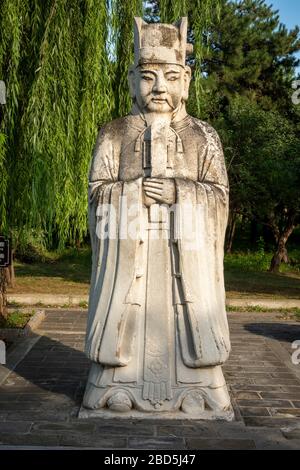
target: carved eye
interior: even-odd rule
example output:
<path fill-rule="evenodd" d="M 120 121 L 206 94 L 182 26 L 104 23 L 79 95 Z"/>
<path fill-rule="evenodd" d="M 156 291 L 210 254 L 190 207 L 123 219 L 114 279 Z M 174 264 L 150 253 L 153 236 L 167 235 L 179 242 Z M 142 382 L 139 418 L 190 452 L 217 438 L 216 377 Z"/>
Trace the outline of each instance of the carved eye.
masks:
<path fill-rule="evenodd" d="M 178 80 L 179 77 L 177 76 L 171 76 L 167 77 L 167 80 L 170 81 L 174 81 Z"/>
<path fill-rule="evenodd" d="M 141 78 L 144 80 L 148 81 L 152 81 L 154 79 L 152 77 L 144 75 L 143 74 Z"/>

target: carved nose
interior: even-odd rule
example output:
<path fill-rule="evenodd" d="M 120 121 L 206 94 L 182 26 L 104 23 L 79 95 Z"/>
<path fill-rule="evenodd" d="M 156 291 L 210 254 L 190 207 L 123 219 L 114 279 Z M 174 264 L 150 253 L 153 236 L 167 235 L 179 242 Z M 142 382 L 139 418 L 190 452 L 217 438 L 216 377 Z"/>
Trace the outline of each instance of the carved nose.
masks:
<path fill-rule="evenodd" d="M 154 91 L 157 93 L 165 93 L 167 90 L 166 84 L 164 79 L 158 77 L 155 82 L 155 84 L 153 88 L 153 92 Z"/>

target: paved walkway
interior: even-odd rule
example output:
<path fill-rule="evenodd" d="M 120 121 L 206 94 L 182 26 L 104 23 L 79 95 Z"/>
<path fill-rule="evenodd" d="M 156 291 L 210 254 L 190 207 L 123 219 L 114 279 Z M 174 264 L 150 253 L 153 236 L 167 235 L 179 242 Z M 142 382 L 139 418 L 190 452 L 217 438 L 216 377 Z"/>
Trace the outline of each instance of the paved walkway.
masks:
<path fill-rule="evenodd" d="M 300 324 L 281 319 L 279 315 L 266 313 L 261 314 L 229 313 L 232 345 L 232 354 L 224 369 L 229 386 L 236 415 L 236 421 L 232 423 L 195 421 L 158 421 L 96 419 L 78 420 L 77 415 L 81 402 L 88 371 L 89 363 L 82 352 L 85 332 L 86 310 L 49 310 L 39 328 L 32 336 L 19 339 L 9 354 L 7 365 L 0 368 L 0 443 L 4 449 L 8 446 L 61 447 L 116 449 L 300 449 L 300 365 L 293 365 L 291 359 L 291 342 L 300 338 Z"/>

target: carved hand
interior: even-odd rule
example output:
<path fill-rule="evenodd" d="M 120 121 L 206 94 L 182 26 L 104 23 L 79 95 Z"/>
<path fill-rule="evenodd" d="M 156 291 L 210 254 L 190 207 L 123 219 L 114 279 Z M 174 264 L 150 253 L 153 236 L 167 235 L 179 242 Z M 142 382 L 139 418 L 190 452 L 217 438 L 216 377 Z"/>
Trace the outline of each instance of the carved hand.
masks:
<path fill-rule="evenodd" d="M 176 202 L 176 194 L 175 183 L 174 179 L 170 178 L 163 179 L 161 178 L 146 178 L 143 182 L 143 186 L 146 196 L 153 199 L 157 202 L 171 205 Z"/>

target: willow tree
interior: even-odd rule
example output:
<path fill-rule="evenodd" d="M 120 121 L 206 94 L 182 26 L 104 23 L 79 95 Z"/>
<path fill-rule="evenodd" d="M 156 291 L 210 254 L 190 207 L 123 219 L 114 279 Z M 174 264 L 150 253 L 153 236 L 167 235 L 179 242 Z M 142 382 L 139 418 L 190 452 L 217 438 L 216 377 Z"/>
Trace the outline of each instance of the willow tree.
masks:
<path fill-rule="evenodd" d="M 7 90 L 6 103 L 1 105 L 0 114 L 0 168 L 1 172 L 0 187 L 0 232 L 5 233 L 8 231 L 8 213 L 9 209 L 7 193 L 10 174 L 14 166 L 14 157 L 15 153 L 18 129 L 20 120 L 20 103 L 22 99 L 22 91 L 24 87 L 23 72 L 21 64 L 26 15 L 29 3 L 25 0 L 3 0 L 0 11 L 0 79 L 4 81 Z"/>
<path fill-rule="evenodd" d="M 22 120 L 24 157 L 18 161 L 16 172 L 19 181 L 18 202 L 17 212 L 20 213 L 21 206 L 31 207 L 30 212 L 24 213 L 23 223 L 30 226 L 40 227 L 50 235 L 57 232 L 58 239 L 64 241 L 72 238 L 72 219 L 75 215 L 75 207 L 74 166 L 76 155 L 77 124 L 79 111 L 78 106 L 81 68 L 80 57 L 80 40 L 82 33 L 82 14 L 77 1 L 60 0 L 53 2 L 46 24 L 39 54 L 39 60 L 36 76 L 28 102 Z"/>
<path fill-rule="evenodd" d="M 149 2 L 140 0 L 2 0 L 0 12 L 0 79 L 5 81 L 7 89 L 7 105 L 1 106 L 0 117 L 0 231 L 13 230 L 19 236 L 33 230 L 41 234 L 50 247 L 83 240 L 87 232 L 87 177 L 89 164 L 98 128 L 105 122 L 128 112 L 131 105 L 127 84 L 127 70 L 133 59 L 133 17 L 142 15 Z M 162 0 L 156 3 L 157 16 L 156 20 L 173 21 L 184 15 L 188 15 L 191 28 L 191 36 L 195 44 L 194 72 L 198 104 L 201 91 L 201 77 L 199 65 L 202 52 L 202 33 L 218 0 Z"/>
<path fill-rule="evenodd" d="M 78 136 L 74 163 L 75 185 L 75 197 L 74 204 L 76 212 L 73 222 L 73 237 L 80 242 L 87 231 L 86 223 L 87 203 L 87 175 L 92 152 L 95 142 L 98 128 L 111 118 L 114 107 L 114 97 L 112 85 L 113 72 L 109 55 L 111 46 L 109 40 L 109 12 L 107 3 L 102 0 L 86 0 L 85 5 L 82 43 L 83 45 L 81 90 L 79 98 L 80 105 L 79 109 Z"/>

